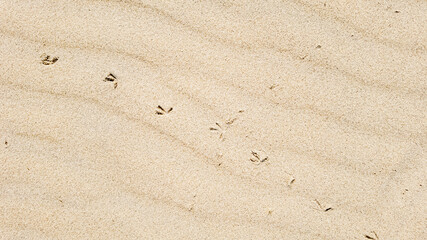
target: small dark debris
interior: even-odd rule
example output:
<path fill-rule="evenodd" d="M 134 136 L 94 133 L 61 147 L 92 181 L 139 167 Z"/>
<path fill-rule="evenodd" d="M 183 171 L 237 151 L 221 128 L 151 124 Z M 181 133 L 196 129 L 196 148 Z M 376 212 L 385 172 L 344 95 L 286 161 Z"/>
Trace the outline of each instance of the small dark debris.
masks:
<path fill-rule="evenodd" d="M 264 152 L 260 150 L 261 151 L 255 152 L 256 151 L 251 151 L 251 153 L 253 157 L 250 158 L 250 161 L 258 165 L 259 164 L 264 162 L 268 160 L 268 156 Z"/>
<path fill-rule="evenodd" d="M 114 85 L 114 89 L 116 89 L 118 85 L 117 79 L 116 76 L 111 73 L 108 73 L 110 74 L 106 77 L 105 77 L 103 81 L 105 82 L 109 81 L 107 82 L 112 82 L 114 83 L 113 87 Z"/>
<path fill-rule="evenodd" d="M 324 211 L 325 212 L 332 210 L 334 209 L 330 207 L 325 209 L 324 209 L 320 203 L 317 199 L 313 200 L 315 201 L 319 208 L 319 209 Z"/>
<path fill-rule="evenodd" d="M 321 47 L 321 45 L 317 45 L 316 48 L 316 49 L 320 49 Z"/>
<path fill-rule="evenodd" d="M 157 108 L 159 110 L 156 110 L 156 114 L 159 115 L 163 115 L 167 113 L 170 113 L 173 109 L 172 107 L 170 108 L 166 111 L 162 106 L 158 105 Z"/>
<path fill-rule="evenodd" d="M 116 80 L 116 75 L 115 77 L 112 73 L 108 73 L 110 74 L 103 80 L 106 81 L 115 82 Z"/>
<path fill-rule="evenodd" d="M 214 127 L 212 127 L 208 128 L 212 131 L 216 131 L 220 133 L 219 137 L 223 142 L 224 140 L 224 136 L 223 138 L 224 132 L 224 130 L 219 123 L 215 122 L 217 123 L 215 123 L 218 128 Z"/>
<path fill-rule="evenodd" d="M 395 13 L 400 13 L 400 11 L 395 11 Z"/>
<path fill-rule="evenodd" d="M 50 65 L 53 64 L 58 61 L 59 58 L 57 57 L 53 57 L 53 59 L 50 55 L 46 55 L 42 60 L 42 64 L 46 65 Z"/>
<path fill-rule="evenodd" d="M 370 236 L 365 234 L 365 236 L 364 234 L 365 238 L 370 239 L 379 240 L 379 238 L 376 232 L 374 231 L 371 232 L 376 236 L 374 237 Z"/>

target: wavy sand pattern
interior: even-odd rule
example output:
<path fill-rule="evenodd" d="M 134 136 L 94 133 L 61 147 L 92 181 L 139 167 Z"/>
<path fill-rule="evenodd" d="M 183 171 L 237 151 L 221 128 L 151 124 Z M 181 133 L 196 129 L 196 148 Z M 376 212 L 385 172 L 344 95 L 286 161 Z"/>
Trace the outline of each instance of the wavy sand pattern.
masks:
<path fill-rule="evenodd" d="M 20 0 L 14 1 L 0 0 L 0 239 L 382 239 L 426 239 L 427 209 L 426 179 L 427 115 L 427 2 L 423 0 L 350 1 L 270 0 L 266 1 L 226 0 L 189 1 L 185 0 Z"/>

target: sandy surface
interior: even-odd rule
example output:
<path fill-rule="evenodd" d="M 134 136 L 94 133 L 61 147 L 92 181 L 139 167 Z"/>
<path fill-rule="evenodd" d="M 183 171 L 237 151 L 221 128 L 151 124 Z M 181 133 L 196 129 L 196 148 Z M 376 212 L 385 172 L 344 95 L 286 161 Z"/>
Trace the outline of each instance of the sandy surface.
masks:
<path fill-rule="evenodd" d="M 80 0 L 0 0 L 0 239 L 377 239 L 427 239 L 427 163 L 427 0 L 388 1 L 310 0 L 211 0 L 199 1 L 177 0 Z"/>

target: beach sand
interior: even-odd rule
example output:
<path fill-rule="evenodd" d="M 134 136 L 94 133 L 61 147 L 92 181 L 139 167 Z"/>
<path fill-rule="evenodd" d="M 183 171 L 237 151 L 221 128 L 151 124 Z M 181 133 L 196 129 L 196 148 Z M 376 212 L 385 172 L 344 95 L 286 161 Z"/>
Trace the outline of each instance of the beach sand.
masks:
<path fill-rule="evenodd" d="M 427 0 L 350 1 L 272 0 L 263 1 L 231 0 L 188 1 L 184 0 L 15 0 L 0 0 L 0 239 L 377 239 L 427 239 L 427 163 Z"/>

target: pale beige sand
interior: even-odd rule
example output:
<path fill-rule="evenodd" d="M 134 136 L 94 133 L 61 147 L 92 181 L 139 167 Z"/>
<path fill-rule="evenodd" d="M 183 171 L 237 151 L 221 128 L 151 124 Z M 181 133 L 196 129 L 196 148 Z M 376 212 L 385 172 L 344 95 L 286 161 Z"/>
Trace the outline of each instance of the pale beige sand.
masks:
<path fill-rule="evenodd" d="M 426 150 L 427 144 L 427 0 L 388 1 L 310 0 L 213 0 L 199 1 L 177 0 L 80 0 L 0 0 L 0 239 L 382 239 L 427 239 Z M 116 77 L 110 81 L 103 81 L 110 72 Z M 59 60 L 48 65 L 55 56 Z"/>

